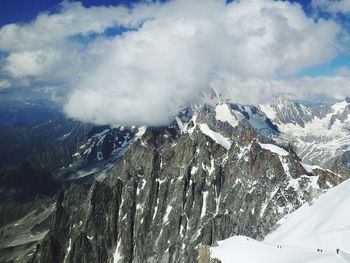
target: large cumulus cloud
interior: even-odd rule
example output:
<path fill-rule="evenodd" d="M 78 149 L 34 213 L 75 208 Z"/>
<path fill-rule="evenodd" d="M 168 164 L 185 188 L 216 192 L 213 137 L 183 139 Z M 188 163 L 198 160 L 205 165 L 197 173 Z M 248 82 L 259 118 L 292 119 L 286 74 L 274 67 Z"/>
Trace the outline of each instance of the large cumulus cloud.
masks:
<path fill-rule="evenodd" d="M 158 3 L 137 5 L 130 9 L 119 7 L 98 7 L 86 8 L 79 4 L 64 3 L 59 13 L 53 14 L 41 14 L 33 22 L 23 25 L 7 25 L 0 30 L 0 50 L 8 53 L 2 70 L 11 78 L 41 82 L 58 83 L 69 90 L 65 110 L 70 116 L 83 120 L 97 123 L 162 125 L 170 121 L 182 106 L 197 100 L 199 95 L 212 87 L 226 94 L 237 102 L 256 103 L 275 95 L 281 91 L 306 96 L 314 92 L 329 95 L 329 89 L 322 84 L 318 89 L 312 88 L 320 82 L 328 83 L 320 79 L 288 81 L 301 69 L 324 63 L 335 57 L 341 48 L 337 39 L 341 29 L 335 22 L 320 19 L 316 21 L 306 15 L 300 5 L 284 1 L 262 0 L 245 0 L 228 4 L 224 1 L 212 0 L 174 0 L 162 4 Z M 104 33 L 108 28 L 121 28 L 126 29 L 124 33 L 112 36 Z M 304 87 L 298 81 L 308 84 L 311 88 Z M 338 96 L 344 95 L 339 88 Z M 341 81 L 349 82 L 344 76 Z M 250 88 L 255 92 L 247 92 Z"/>

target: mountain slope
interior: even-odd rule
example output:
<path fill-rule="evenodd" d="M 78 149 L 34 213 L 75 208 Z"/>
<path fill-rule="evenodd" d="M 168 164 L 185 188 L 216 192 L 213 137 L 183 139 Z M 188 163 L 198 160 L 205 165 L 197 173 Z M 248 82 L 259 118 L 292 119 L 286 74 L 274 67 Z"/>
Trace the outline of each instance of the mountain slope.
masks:
<path fill-rule="evenodd" d="M 350 214 L 348 209 L 350 206 L 350 179 L 341 184 L 331 189 L 326 193 L 322 195 L 311 205 L 305 204 L 294 212 L 279 221 L 280 226 L 273 232 L 266 237 L 263 242 L 258 242 L 252 239 L 244 237 L 233 237 L 222 242 L 219 242 L 219 246 L 212 248 L 212 256 L 220 259 L 222 263 L 235 261 L 244 263 L 255 262 L 258 256 L 260 262 L 318 262 L 350 262 Z"/>
<path fill-rule="evenodd" d="M 100 180 L 96 180 L 90 189 L 83 203 L 72 211 L 67 202 L 70 198 L 69 192 L 58 200 L 52 225 L 39 250 L 34 254 L 33 262 L 88 262 L 196 262 L 198 256 L 197 245 L 202 244 L 211 245 L 218 240 L 234 235 L 244 234 L 256 238 L 263 238 L 280 218 L 318 195 L 321 191 L 339 183 L 343 179 L 336 174 L 326 171 L 305 167 L 292 150 L 274 145 L 271 140 L 258 133 L 245 117 L 234 119 L 236 115 L 230 116 L 231 108 L 217 110 L 217 105 L 204 105 L 201 107 L 183 112 L 171 126 L 162 128 L 148 128 L 145 133 L 130 146 L 117 164 Z"/>
<path fill-rule="evenodd" d="M 305 164 L 294 151 L 292 146 L 280 139 L 285 135 L 278 124 L 268 117 L 259 107 L 225 103 L 214 98 L 207 104 L 186 107 L 168 127 L 121 127 L 102 126 L 93 128 L 82 145 L 76 145 L 72 162 L 56 176 L 62 182 L 61 191 L 50 217 L 52 222 L 41 229 L 41 234 L 49 230 L 44 238 L 28 244 L 24 253 L 31 263 L 42 262 L 102 262 L 122 263 L 127 262 L 197 262 L 198 256 L 202 258 L 201 248 L 215 244 L 219 240 L 235 235 L 244 235 L 261 240 L 273 229 L 278 220 L 316 197 L 325 190 L 337 185 L 346 178 L 318 166 Z M 16 229 L 14 222 L 7 225 L 5 229 Z M 68 134 L 61 139 L 74 139 L 74 134 Z M 305 114 L 301 116 L 306 122 L 310 120 Z M 29 223 L 28 230 L 37 228 Z M 15 247 L 16 255 L 20 254 L 19 247 Z M 291 118 L 301 112 L 293 111 Z M 15 254 L 8 254 L 11 260 Z"/>

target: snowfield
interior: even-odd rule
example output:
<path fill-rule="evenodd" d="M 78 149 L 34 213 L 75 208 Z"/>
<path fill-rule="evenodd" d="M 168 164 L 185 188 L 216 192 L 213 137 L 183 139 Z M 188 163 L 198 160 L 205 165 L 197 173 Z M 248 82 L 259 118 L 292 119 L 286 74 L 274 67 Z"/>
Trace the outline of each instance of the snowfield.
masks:
<path fill-rule="evenodd" d="M 232 127 L 236 127 L 237 126 L 239 121 L 237 119 L 231 112 L 231 111 L 228 105 L 226 104 L 219 104 L 221 105 L 217 105 L 215 109 L 216 115 L 216 119 L 222 122 L 226 122 L 230 124 Z"/>
<path fill-rule="evenodd" d="M 312 205 L 306 204 L 279 221 L 280 226 L 273 232 L 266 237 L 264 241 L 260 242 L 250 238 L 241 236 L 235 236 L 219 242 L 219 247 L 211 247 L 211 257 L 220 259 L 224 263 L 238 262 L 243 263 L 300 263 L 325 263 L 350 262 L 350 179 L 346 181 L 330 190 L 326 193 L 320 196 Z"/>
<path fill-rule="evenodd" d="M 267 144 L 259 143 L 261 147 L 261 148 L 271 151 L 273 153 L 275 153 L 282 156 L 287 156 L 289 153 L 285 150 L 280 147 L 277 146 L 272 144 Z"/>
<path fill-rule="evenodd" d="M 219 133 L 216 132 L 210 129 L 207 124 L 201 124 L 199 125 L 200 129 L 203 133 L 204 134 L 212 139 L 217 143 L 221 145 L 228 150 L 229 150 L 231 146 L 231 142 L 226 138 Z"/>

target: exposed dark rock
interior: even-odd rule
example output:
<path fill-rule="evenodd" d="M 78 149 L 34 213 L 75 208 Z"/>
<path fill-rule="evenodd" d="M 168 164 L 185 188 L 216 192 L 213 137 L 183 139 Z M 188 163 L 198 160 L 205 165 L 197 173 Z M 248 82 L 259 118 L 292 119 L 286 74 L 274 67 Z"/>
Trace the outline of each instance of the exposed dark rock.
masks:
<path fill-rule="evenodd" d="M 216 123 L 210 115 L 210 109 L 205 109 L 206 113 L 198 116 L 198 121 L 207 121 L 209 126 L 230 138 L 232 145 L 229 151 L 202 133 L 192 120 L 187 128 L 196 127 L 192 133 L 184 133 L 171 136 L 171 129 L 148 130 L 143 137 L 133 144 L 114 168 L 111 175 L 93 184 L 85 201 L 77 211 L 68 217 L 63 206 L 58 204 L 53 224 L 40 249 L 41 253 L 36 262 L 49 262 L 54 258 L 68 262 L 197 262 L 199 254 L 202 262 L 206 262 L 203 255 L 198 253 L 198 245 L 213 245 L 216 241 L 238 234 L 260 239 L 266 235 L 280 218 L 316 196 L 328 183 L 336 184 L 342 180 L 335 175 L 323 170 L 307 173 L 294 152 L 290 148 L 288 156 L 282 156 L 262 148 L 258 142 L 259 136 L 249 123 L 243 120 L 235 129 Z M 316 189 L 313 184 L 318 175 L 318 184 Z"/>

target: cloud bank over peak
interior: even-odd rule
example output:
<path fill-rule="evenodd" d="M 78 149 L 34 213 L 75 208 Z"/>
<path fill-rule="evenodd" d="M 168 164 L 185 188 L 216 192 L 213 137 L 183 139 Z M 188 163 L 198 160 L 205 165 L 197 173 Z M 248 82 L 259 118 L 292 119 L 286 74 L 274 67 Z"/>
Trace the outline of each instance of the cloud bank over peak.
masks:
<path fill-rule="evenodd" d="M 64 109 L 69 116 L 88 122 L 136 125 L 161 125 L 169 122 L 181 107 L 198 99 L 199 94 L 213 88 L 239 103 L 260 103 L 281 92 L 294 93 L 301 97 L 316 94 L 335 96 L 321 83 L 337 83 L 346 86 L 349 82 L 347 78 L 337 79 L 288 80 L 300 70 L 327 62 L 336 56 L 341 48 L 338 38 L 342 28 L 332 20 L 314 20 L 306 15 L 301 6 L 284 1 L 262 0 L 245 0 L 228 4 L 224 1 L 210 0 L 175 0 L 164 3 L 147 3 L 136 5 L 131 9 L 120 7 L 84 7 L 78 3 L 63 2 L 60 12 L 53 14 L 42 14 L 29 24 L 19 25 L 13 24 L 0 28 L 0 50 L 7 53 L 2 70 L 12 79 L 29 79 L 37 83 L 57 83 L 70 92 Z M 336 92 L 338 97 L 345 96 L 346 89 L 340 88 Z M 106 33 L 110 28 L 122 31 L 116 35 Z M 247 93 L 247 87 L 255 91 Z"/>

